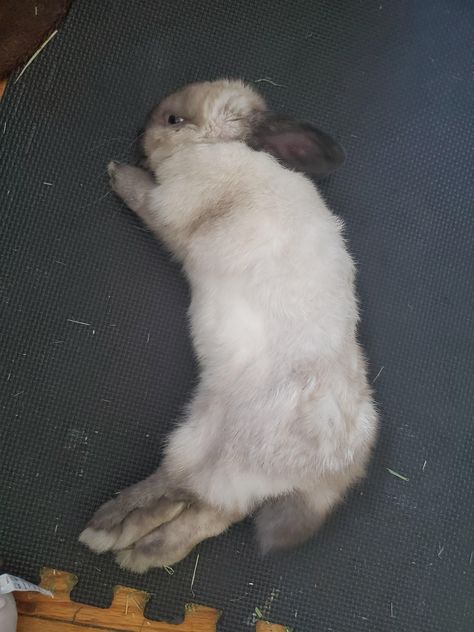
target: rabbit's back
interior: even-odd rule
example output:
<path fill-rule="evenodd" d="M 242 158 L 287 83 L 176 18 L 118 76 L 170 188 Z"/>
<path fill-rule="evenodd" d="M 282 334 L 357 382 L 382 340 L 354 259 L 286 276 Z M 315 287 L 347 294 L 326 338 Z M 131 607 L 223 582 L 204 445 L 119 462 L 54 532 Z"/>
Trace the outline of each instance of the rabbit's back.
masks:
<path fill-rule="evenodd" d="M 187 173 L 186 199 L 196 207 L 194 215 L 202 220 L 189 237 L 183 262 L 192 287 L 190 318 L 193 341 L 200 361 L 203 397 L 208 397 L 214 411 L 221 411 L 213 423 L 220 425 L 215 453 L 226 463 L 238 459 L 272 469 L 279 458 L 288 472 L 300 477 L 305 470 L 313 477 L 314 471 L 337 470 L 345 467 L 371 439 L 375 426 L 375 418 L 366 382 L 365 365 L 356 340 L 357 307 L 354 289 L 354 266 L 342 237 L 342 222 L 328 210 L 310 179 L 284 168 L 268 155 L 251 151 L 244 145 L 230 143 L 187 149 L 189 164 L 194 165 L 193 174 Z M 206 218 L 202 219 L 202 208 L 208 207 Z"/>

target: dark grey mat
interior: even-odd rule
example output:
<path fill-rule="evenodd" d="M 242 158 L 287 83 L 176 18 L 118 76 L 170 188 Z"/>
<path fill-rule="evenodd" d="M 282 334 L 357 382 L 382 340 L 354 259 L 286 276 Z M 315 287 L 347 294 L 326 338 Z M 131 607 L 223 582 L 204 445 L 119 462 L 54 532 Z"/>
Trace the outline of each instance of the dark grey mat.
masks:
<path fill-rule="evenodd" d="M 259 2 L 78 0 L 63 28 L 15 85 L 11 83 L 1 105 L 2 176 L 0 193 L 2 290 L 1 395 L 1 552 L 7 569 L 33 580 L 42 564 L 73 571 L 81 577 L 74 598 L 102 606 L 109 604 L 115 582 L 143 588 L 154 593 L 147 615 L 180 619 L 184 603 L 192 600 L 223 609 L 220 630 L 230 632 L 249 629 L 258 607 L 265 617 L 303 632 L 472 631 L 473 512 L 472 483 L 473 336 L 472 311 L 474 82 L 473 78 L 474 4 L 467 1 L 309 1 L 263 0 Z M 133 154 L 133 141 L 151 106 L 170 90 L 188 81 L 224 75 L 271 80 L 259 84 L 274 106 L 311 119 L 341 139 L 349 154 L 345 168 L 320 185 L 331 206 L 346 220 L 350 247 L 358 262 L 363 321 L 360 334 L 369 355 L 383 421 L 381 437 L 368 478 L 311 543 L 293 553 L 261 560 L 253 543 L 251 524 L 238 525 L 226 535 L 202 545 L 170 575 L 160 569 L 140 578 L 120 571 L 109 556 L 97 557 L 77 544 L 77 535 L 95 508 L 114 492 L 151 472 L 159 462 L 161 439 L 171 427 L 196 377 L 186 326 L 187 289 L 179 272 L 158 244 L 108 191 L 105 167 L 110 158 L 127 159 Z M 191 580 L 198 551 L 200 555 L 192 595 Z M 404 475 L 408 482 L 392 476 L 386 467 Z"/>

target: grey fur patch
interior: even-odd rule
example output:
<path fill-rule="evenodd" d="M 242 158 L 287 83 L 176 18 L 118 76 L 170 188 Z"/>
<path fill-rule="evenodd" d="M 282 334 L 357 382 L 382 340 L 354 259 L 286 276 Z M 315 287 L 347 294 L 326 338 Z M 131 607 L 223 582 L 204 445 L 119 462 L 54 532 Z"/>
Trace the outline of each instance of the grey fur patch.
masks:
<path fill-rule="evenodd" d="M 258 543 L 263 554 L 276 550 L 291 548 L 301 544 L 312 536 L 317 530 L 323 521 L 325 516 L 318 512 L 307 504 L 303 496 L 298 493 L 294 493 L 268 502 L 259 510 L 255 519 Z"/>

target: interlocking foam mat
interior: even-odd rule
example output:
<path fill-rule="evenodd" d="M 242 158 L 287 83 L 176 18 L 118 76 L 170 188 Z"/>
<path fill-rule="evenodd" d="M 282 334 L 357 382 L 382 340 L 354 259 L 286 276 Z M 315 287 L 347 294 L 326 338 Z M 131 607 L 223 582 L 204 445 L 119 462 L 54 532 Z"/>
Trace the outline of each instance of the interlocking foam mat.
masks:
<path fill-rule="evenodd" d="M 15 84 L 11 81 L 1 105 L 1 259 L 2 273 L 0 553 L 7 570 L 34 580 L 43 564 L 79 574 L 74 599 L 101 606 L 110 604 L 113 584 L 131 585 L 153 593 L 146 615 L 179 621 L 189 600 L 223 609 L 219 630 L 229 632 L 249 629 L 259 615 L 302 632 L 469 631 L 474 630 L 472 529 L 473 291 L 473 81 L 474 3 L 452 0 L 423 2 L 262 0 L 258 2 L 82 0 L 75 2 L 65 24 Z M 180 272 L 160 245 L 110 192 L 105 169 L 109 159 L 128 160 L 136 155 L 136 138 L 150 108 L 168 92 L 191 80 L 237 76 L 256 82 L 275 108 L 309 119 L 337 137 L 348 151 L 345 167 L 319 185 L 330 206 L 345 220 L 350 248 L 358 263 L 362 319 L 360 336 L 368 354 L 382 420 L 381 435 L 368 476 L 311 542 L 294 552 L 261 558 L 253 541 L 250 521 L 237 525 L 225 535 L 202 544 L 170 574 L 160 569 L 141 577 L 121 571 L 110 556 L 96 556 L 77 543 L 78 534 L 96 507 L 122 488 L 152 472 L 159 462 L 162 444 L 198 376 L 185 322 L 189 293 Z"/>

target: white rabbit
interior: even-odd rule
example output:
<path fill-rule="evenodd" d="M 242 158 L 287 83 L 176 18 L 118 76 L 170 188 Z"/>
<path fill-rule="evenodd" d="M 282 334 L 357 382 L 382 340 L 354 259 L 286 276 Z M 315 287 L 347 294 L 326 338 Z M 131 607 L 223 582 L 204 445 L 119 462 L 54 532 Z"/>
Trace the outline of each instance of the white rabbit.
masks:
<path fill-rule="evenodd" d="M 268 112 L 262 97 L 241 81 L 221 81 L 193 84 L 166 98 L 153 113 L 143 138 L 148 170 L 111 162 L 109 169 L 113 190 L 138 214 L 181 262 L 193 292 L 189 312 L 192 338 L 200 365 L 200 381 L 181 424 L 169 435 L 162 464 L 149 478 L 125 490 L 100 508 L 79 538 L 96 552 L 115 551 L 119 565 L 138 572 L 179 562 L 202 540 L 217 535 L 255 510 L 257 537 L 263 551 L 295 545 L 310 537 L 348 489 L 363 474 L 376 436 L 377 416 L 367 381 L 365 361 L 356 339 L 358 313 L 354 287 L 354 265 L 343 241 L 342 222 L 329 211 L 313 183 L 297 170 L 322 175 L 340 166 L 345 154 L 336 142 L 309 124 Z"/>

